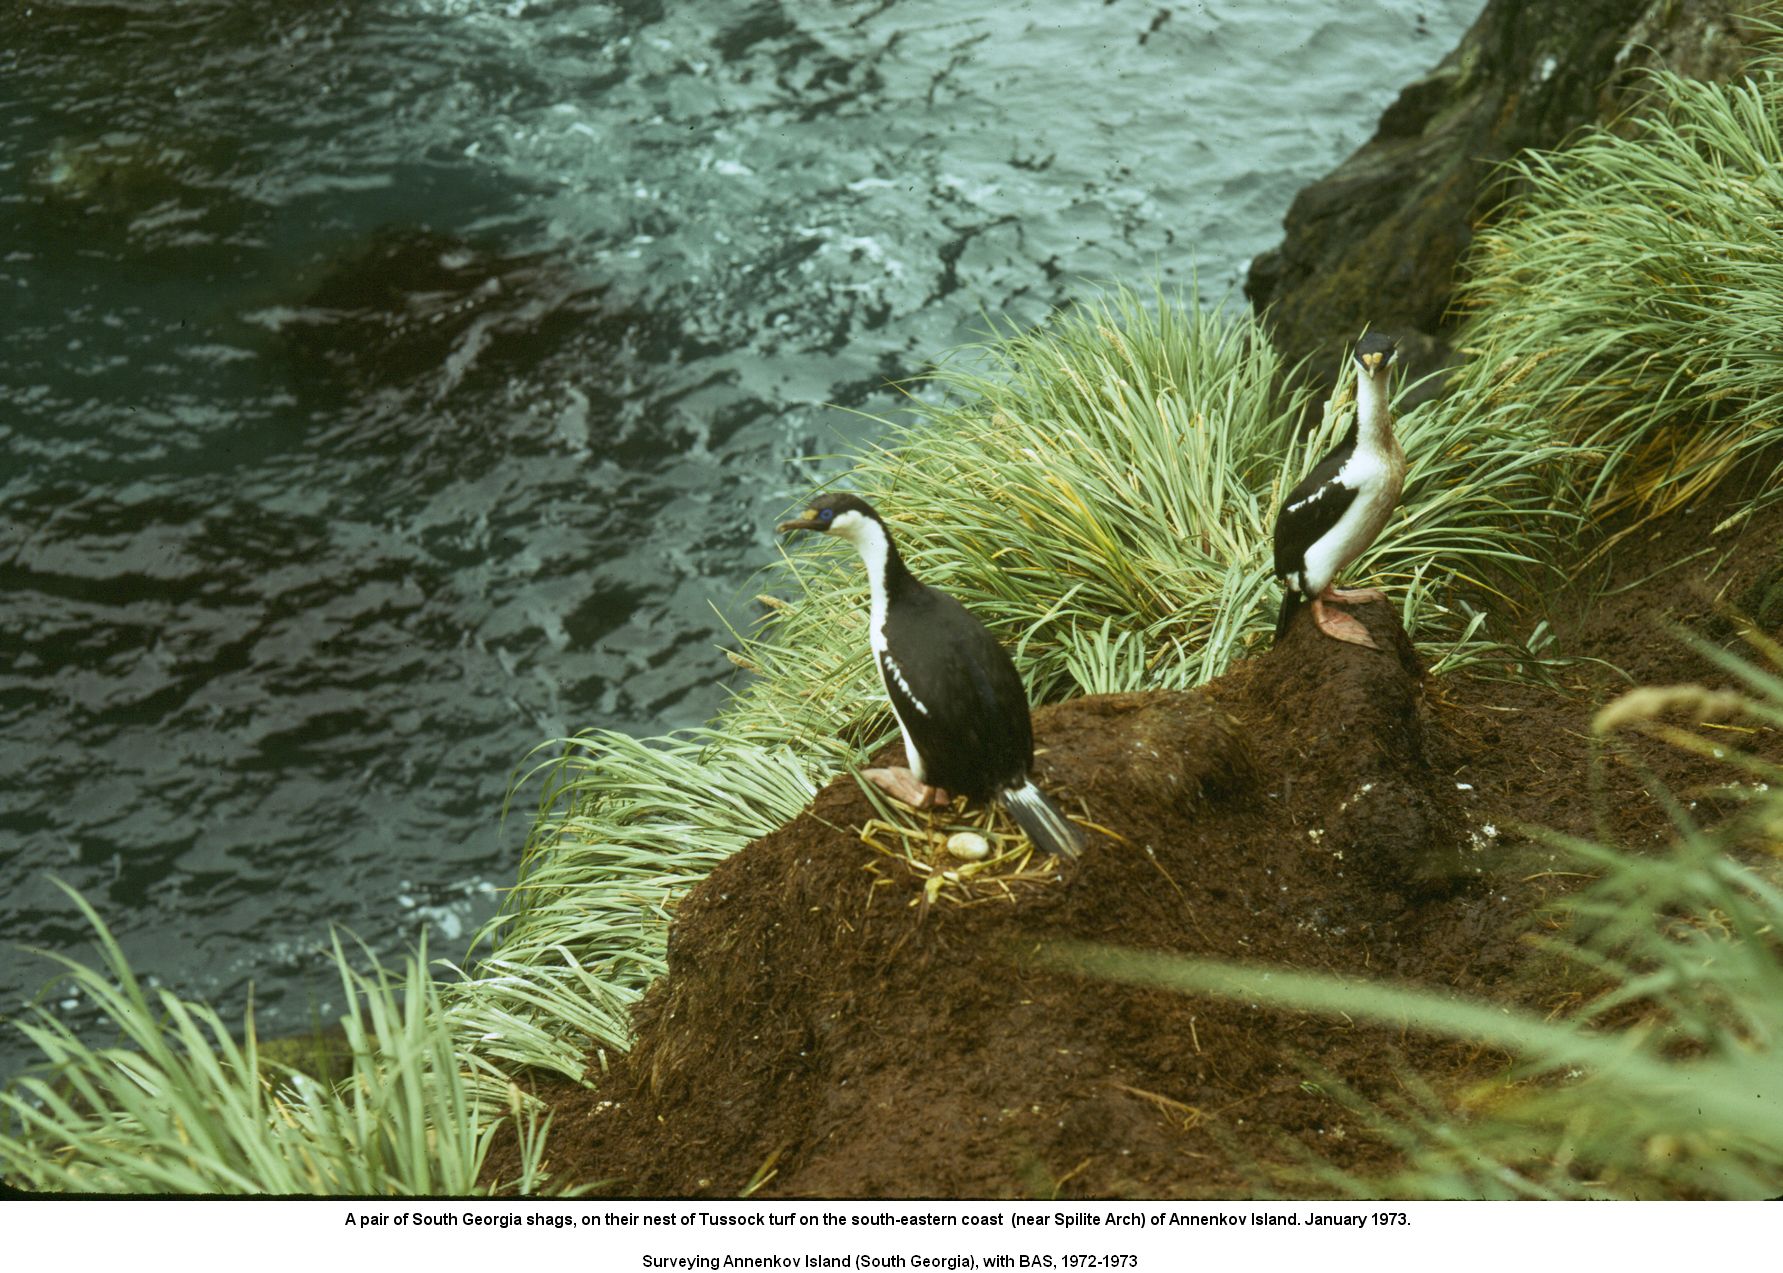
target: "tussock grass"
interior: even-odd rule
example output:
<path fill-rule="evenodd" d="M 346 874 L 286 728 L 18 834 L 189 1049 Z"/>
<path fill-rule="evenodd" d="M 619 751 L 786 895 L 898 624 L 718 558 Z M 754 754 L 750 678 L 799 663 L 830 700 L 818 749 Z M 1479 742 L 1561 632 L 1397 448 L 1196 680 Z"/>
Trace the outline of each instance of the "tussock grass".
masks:
<path fill-rule="evenodd" d="M 1192 686 L 1218 675 L 1270 633 L 1279 594 L 1273 581 L 1272 530 L 1281 495 L 1335 442 L 1353 409 L 1351 374 L 1316 430 L 1297 440 L 1294 425 L 1308 405 L 1302 392 L 1276 390 L 1285 370 L 1253 320 L 1161 298 L 1150 306 L 1123 292 L 973 352 L 989 370 L 940 369 L 936 378 L 950 394 L 858 460 L 848 482 L 875 500 L 924 580 L 951 592 L 1010 642 L 1036 699 L 1125 689 Z M 1464 592 L 1486 601 L 1505 574 L 1531 574 L 1545 563 L 1528 545 L 1536 526 L 1559 515 L 1548 502 L 1540 468 L 1558 457 L 1541 438 L 1440 405 L 1409 414 L 1398 425 L 1411 465 L 1401 511 L 1356 571 L 1405 589 L 1408 627 L 1431 643 L 1458 636 L 1469 620 L 1454 604 Z M 792 598 L 768 634 L 746 644 L 745 657 L 766 676 L 749 703 L 797 715 L 786 691 L 844 678 L 861 700 L 878 697 L 864 638 L 864 581 L 851 556 L 832 553 L 794 564 Z"/>
<path fill-rule="evenodd" d="M 251 1010 L 239 1041 L 209 1007 L 187 1003 L 164 989 L 150 996 L 129 968 L 109 929 L 83 899 L 66 889 L 97 932 L 104 968 L 94 969 L 55 954 L 70 981 L 117 1025 L 123 1046 L 91 1049 L 47 1009 L 17 1024 L 49 1060 L 48 1074 L 28 1076 L 0 1096 L 0 1170 L 11 1184 L 37 1190 L 114 1193 L 427 1195 L 472 1193 L 497 1125 L 505 1116 L 517 1120 L 527 1166 L 513 1186 L 530 1192 L 541 1183 L 539 1160 L 548 1123 L 522 1108 L 518 1093 L 486 1068 L 460 1055 L 423 953 L 409 959 L 397 975 L 373 961 L 369 972 L 353 970 L 337 938 L 333 951 L 348 1009 L 343 1021 L 352 1072 L 332 1086 L 260 1058 Z"/>
<path fill-rule="evenodd" d="M 1514 422 L 1550 431 L 1580 449 L 1579 462 L 1555 471 L 1559 483 L 1579 485 L 1583 504 L 1598 518 L 1627 509 L 1651 517 L 1689 503 L 1715 482 L 1774 443 L 1783 414 L 1783 93 L 1774 56 L 1757 62 L 1744 82 L 1712 85 L 1665 72 L 1652 72 L 1646 106 L 1629 135 L 1593 129 L 1566 150 L 1528 156 L 1514 166 L 1526 190 L 1476 242 L 1459 302 L 1469 315 L 1460 342 L 1474 357 L 1453 390 Z M 1576 494 L 1557 485 L 1557 498 L 1572 501 Z"/>
<path fill-rule="evenodd" d="M 479 938 L 495 947 L 450 993 L 452 1017 L 483 1055 L 580 1078 L 590 1046 L 624 1050 L 628 1042 L 627 1011 L 645 986 L 664 969 L 664 933 L 673 901 L 724 857 L 793 817 L 812 801 L 825 753 L 793 748 L 771 722 L 760 723 L 755 736 L 719 729 L 695 730 L 647 742 L 607 731 L 560 742 L 562 753 L 533 772 L 541 787 L 539 810 L 523 854 L 518 884 L 500 914 Z M 829 747 L 827 762 L 839 764 L 843 748 Z"/>

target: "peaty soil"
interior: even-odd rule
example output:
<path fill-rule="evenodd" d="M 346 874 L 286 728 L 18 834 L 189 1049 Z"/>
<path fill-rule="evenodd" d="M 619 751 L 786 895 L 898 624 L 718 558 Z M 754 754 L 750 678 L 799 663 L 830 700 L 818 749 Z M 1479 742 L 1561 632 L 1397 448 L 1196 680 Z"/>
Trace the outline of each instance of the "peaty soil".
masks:
<path fill-rule="evenodd" d="M 1562 924 L 1553 903 L 1583 877 L 1522 828 L 1541 826 L 1638 845 L 1663 842 L 1670 826 L 1650 784 L 1705 803 L 1725 771 L 1642 740 L 1592 747 L 1590 713 L 1629 680 L 1601 663 L 1575 664 L 1552 689 L 1465 676 L 1428 677 L 1386 604 L 1356 609 L 1383 649 L 1369 650 L 1321 638 L 1303 616 L 1282 642 L 1196 692 L 1087 697 L 1036 712 L 1040 778 L 1061 803 L 1100 828 L 1081 859 L 995 887 L 925 893 L 923 877 L 861 841 L 873 811 L 851 778 L 832 782 L 800 817 L 720 864 L 681 904 L 669 936 L 669 971 L 635 1008 L 636 1045 L 590 1088 L 544 1077 L 535 1087 L 555 1112 L 546 1161 L 555 1187 L 600 1182 L 598 1192 L 645 1197 L 1215 1197 L 1329 1193 L 1306 1161 L 1372 1175 L 1392 1170 L 1397 1155 L 1323 1080 L 1335 1078 L 1367 1100 L 1392 1099 L 1413 1079 L 1445 1095 L 1505 1074 L 1510 1058 L 1474 1046 L 1310 1015 L 1110 983 L 1039 967 L 1032 956 L 1062 939 L 1396 981 L 1553 1012 L 1585 993 L 1529 936 Z M 1777 582 L 1783 515 L 1776 508 L 1717 538 L 1712 508 L 1643 531 L 1591 579 L 1594 602 L 1560 597 L 1553 618 L 1569 651 L 1633 665 L 1642 683 L 1723 678 L 1675 639 L 1667 620 L 1729 640 L 1728 603 L 1755 614 Z M 487 1178 L 514 1177 L 512 1139 L 492 1151 Z M 1774 735 L 1734 740 L 1776 755 Z"/>

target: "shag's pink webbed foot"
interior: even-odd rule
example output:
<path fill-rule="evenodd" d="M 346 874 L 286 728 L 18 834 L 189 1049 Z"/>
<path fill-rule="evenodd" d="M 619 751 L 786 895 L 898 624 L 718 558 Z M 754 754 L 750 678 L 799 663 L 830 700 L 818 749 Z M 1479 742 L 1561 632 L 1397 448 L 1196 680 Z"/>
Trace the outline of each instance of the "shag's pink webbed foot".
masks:
<path fill-rule="evenodd" d="M 1324 594 L 1325 599 L 1353 603 L 1387 601 L 1387 595 L 1379 588 L 1370 588 L 1351 590 L 1328 588 Z"/>
<path fill-rule="evenodd" d="M 952 801 L 945 789 L 930 786 L 918 780 L 908 768 L 903 767 L 867 768 L 862 774 L 887 794 L 913 808 L 923 809 L 944 807 Z"/>
<path fill-rule="evenodd" d="M 1344 612 L 1325 606 L 1323 597 L 1313 601 L 1311 608 L 1315 622 L 1320 630 L 1327 635 L 1341 641 L 1373 649 L 1380 648 L 1358 620 Z"/>

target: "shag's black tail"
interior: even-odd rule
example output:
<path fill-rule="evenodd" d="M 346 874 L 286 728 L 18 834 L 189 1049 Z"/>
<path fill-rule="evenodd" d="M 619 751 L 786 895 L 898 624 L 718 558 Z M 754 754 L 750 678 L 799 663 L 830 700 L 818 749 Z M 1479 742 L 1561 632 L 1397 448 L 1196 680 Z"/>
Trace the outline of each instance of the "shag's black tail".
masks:
<path fill-rule="evenodd" d="M 1282 603 L 1278 615 L 1274 638 L 1277 643 L 1284 637 L 1295 616 L 1308 600 L 1291 584 L 1286 584 L 1283 589 Z"/>
<path fill-rule="evenodd" d="M 1079 831 L 1031 781 L 1024 781 L 1021 786 L 1000 792 L 1001 803 L 1041 852 L 1074 858 L 1080 855 L 1083 841 Z"/>

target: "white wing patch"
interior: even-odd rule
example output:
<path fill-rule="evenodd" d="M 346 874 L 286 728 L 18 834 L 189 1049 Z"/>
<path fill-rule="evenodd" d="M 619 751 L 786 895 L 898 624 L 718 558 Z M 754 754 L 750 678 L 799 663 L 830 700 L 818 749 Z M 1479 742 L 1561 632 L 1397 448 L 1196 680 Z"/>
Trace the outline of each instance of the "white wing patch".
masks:
<path fill-rule="evenodd" d="M 880 658 L 885 674 L 895 682 L 916 709 L 925 716 L 929 716 L 929 709 L 914 693 L 898 665 L 888 650 L 880 650 Z"/>
<path fill-rule="evenodd" d="M 1303 498 L 1287 506 L 1286 512 L 1294 512 L 1313 503 L 1332 491 L 1342 480 L 1342 473 L 1333 481 L 1325 483 Z"/>

